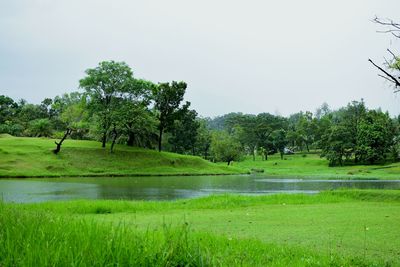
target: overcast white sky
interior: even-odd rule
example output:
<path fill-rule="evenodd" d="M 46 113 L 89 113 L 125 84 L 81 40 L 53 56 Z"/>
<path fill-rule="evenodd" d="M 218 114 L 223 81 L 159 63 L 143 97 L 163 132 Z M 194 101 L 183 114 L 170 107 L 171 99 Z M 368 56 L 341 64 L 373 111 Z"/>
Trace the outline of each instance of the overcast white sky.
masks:
<path fill-rule="evenodd" d="M 285 0 L 265 1 L 204 0 L 200 1 L 184 0 L 148 0 L 144 1 L 110 0 L 0 0 L 0 93 L 16 99 L 23 98 L 31 102 L 39 103 L 43 98 L 78 90 L 78 80 L 84 76 L 84 70 L 96 66 L 98 62 L 105 60 L 125 61 L 132 67 L 135 77 L 158 82 L 181 80 L 188 82 L 186 98 L 202 116 L 212 116 L 239 111 L 246 113 L 270 112 L 286 115 L 302 110 L 313 111 L 325 101 L 333 108 L 345 105 L 352 100 L 364 99 L 369 107 L 386 109 L 393 115 L 400 114 L 400 94 L 394 95 L 389 84 L 377 76 L 378 72 L 366 61 L 369 57 L 381 63 L 388 47 L 400 53 L 400 43 L 388 35 L 376 33 L 380 28 L 371 22 L 375 15 L 400 21 L 400 0 Z"/>

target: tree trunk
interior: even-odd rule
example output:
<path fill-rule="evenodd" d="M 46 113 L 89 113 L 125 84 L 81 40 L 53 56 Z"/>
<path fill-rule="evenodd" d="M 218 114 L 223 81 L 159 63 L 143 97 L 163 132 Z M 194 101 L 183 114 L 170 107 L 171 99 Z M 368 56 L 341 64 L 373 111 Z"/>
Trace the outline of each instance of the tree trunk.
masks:
<path fill-rule="evenodd" d="M 158 145 L 158 149 L 160 153 L 162 149 L 162 139 L 163 129 L 164 128 L 160 127 L 159 132 Z"/>
<path fill-rule="evenodd" d="M 255 149 L 253 147 L 252 153 L 253 151 L 252 155 L 253 153 L 253 161 L 257 160 L 256 159 L 255 153 Z"/>
<path fill-rule="evenodd" d="M 284 152 L 282 151 L 280 151 L 281 160 L 283 160 L 284 154 Z"/>
<path fill-rule="evenodd" d="M 117 138 L 118 133 L 116 129 L 116 128 L 115 124 L 113 128 L 113 135 L 114 133 L 113 138 L 111 145 L 110 152 L 113 153 L 113 149 Z"/>
<path fill-rule="evenodd" d="M 102 143 L 102 148 L 105 148 L 106 147 L 107 133 L 106 131 L 103 132 Z"/>
<path fill-rule="evenodd" d="M 228 160 L 227 165 L 229 166 L 231 162 L 231 160 Z"/>
<path fill-rule="evenodd" d="M 69 135 L 72 133 L 72 129 L 67 129 L 63 137 L 60 141 L 61 142 L 55 142 L 56 146 L 57 144 L 56 149 L 53 150 L 54 155 L 55 154 L 58 154 L 60 152 L 61 146 L 63 142 L 67 137 Z"/>
<path fill-rule="evenodd" d="M 133 146 L 135 137 L 134 133 L 130 132 L 129 133 L 128 135 L 127 146 Z"/>

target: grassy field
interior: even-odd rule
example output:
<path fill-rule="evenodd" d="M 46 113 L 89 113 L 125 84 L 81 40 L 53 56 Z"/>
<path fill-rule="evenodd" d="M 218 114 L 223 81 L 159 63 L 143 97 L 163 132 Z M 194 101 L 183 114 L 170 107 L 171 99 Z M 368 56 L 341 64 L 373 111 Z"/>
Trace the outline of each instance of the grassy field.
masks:
<path fill-rule="evenodd" d="M 0 177 L 25 177 L 80 176 L 153 175 L 191 175 L 214 174 L 235 174 L 243 172 L 243 169 L 214 164 L 198 157 L 182 155 L 145 149 L 129 147 L 122 145 L 117 145 L 115 153 L 111 154 L 108 149 L 102 149 L 100 142 L 88 141 L 66 140 L 62 147 L 61 152 L 57 155 L 53 154 L 51 150 L 55 148 L 54 140 L 37 138 L 19 138 L 3 135 L 0 139 Z"/>
<path fill-rule="evenodd" d="M 280 159 L 279 155 L 271 155 L 267 161 L 263 161 L 258 157 L 254 162 L 250 156 L 239 162 L 234 162 L 232 167 L 222 163 L 215 164 L 197 157 L 164 152 L 160 153 L 153 150 L 129 147 L 122 145 L 117 145 L 115 153 L 111 154 L 108 149 L 102 149 L 99 142 L 89 141 L 66 140 L 59 155 L 54 155 L 51 151 L 55 147 L 54 140 L 37 138 L 19 138 L 3 135 L 0 139 L 0 177 L 39 177 L 78 176 L 118 176 L 141 175 L 185 175 L 230 174 L 248 173 L 252 169 L 264 170 L 264 175 L 286 178 L 286 177 L 328 179 L 400 179 L 400 162 L 386 165 L 329 167 L 327 160 L 315 153 L 286 155 L 284 160 Z"/>
<path fill-rule="evenodd" d="M 269 156 L 268 160 L 264 161 L 258 156 L 255 162 L 251 157 L 246 157 L 244 161 L 234 163 L 233 166 L 241 168 L 244 170 L 257 169 L 262 169 L 266 175 L 270 176 L 285 177 L 328 179 L 400 179 L 400 162 L 383 165 L 354 165 L 339 167 L 329 167 L 328 162 L 325 158 L 321 158 L 318 153 L 309 153 L 305 154 L 299 153 L 300 154 L 289 155 L 285 155 L 284 160 L 281 160 L 278 154 Z"/>
<path fill-rule="evenodd" d="M 113 201 L 86 201 L 54 202 L 35 204 L 0 204 L 0 266 L 54 265 L 61 266 L 147 265 L 162 266 L 251 266 L 400 266 L 400 191 L 364 191 L 337 191 L 323 192 L 317 195 L 276 195 L 253 197 L 226 195 L 212 196 L 205 198 L 167 202 Z"/>

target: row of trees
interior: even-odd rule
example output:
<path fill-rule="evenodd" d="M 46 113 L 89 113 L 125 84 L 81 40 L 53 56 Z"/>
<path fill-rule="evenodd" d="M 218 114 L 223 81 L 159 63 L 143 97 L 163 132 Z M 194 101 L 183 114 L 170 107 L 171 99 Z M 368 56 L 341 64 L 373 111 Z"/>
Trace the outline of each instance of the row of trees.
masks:
<path fill-rule="evenodd" d="M 310 112 L 301 112 L 285 117 L 264 113 L 253 115 L 238 113 L 232 113 L 212 119 L 199 118 L 197 112 L 190 108 L 190 103 L 183 101 L 187 86 L 185 82 L 157 83 L 135 78 L 130 67 L 125 62 L 104 61 L 94 68 L 88 69 L 85 76 L 79 81 L 81 92 L 75 92 L 58 96 L 53 99 L 46 98 L 39 104 L 30 104 L 23 100 L 17 102 L 7 96 L 0 96 L 0 132 L 18 136 L 57 137 L 63 140 L 57 143 L 56 152 L 60 150 L 62 142 L 68 136 L 74 139 L 84 139 L 99 140 L 104 148 L 109 142 L 112 153 L 116 143 L 124 143 L 128 145 L 201 156 L 214 161 L 224 161 L 228 163 L 238 160 L 244 155 L 251 155 L 255 161 L 257 155 L 268 161 L 268 155 L 279 152 L 283 159 L 285 152 L 319 150 L 329 161 L 331 165 L 341 165 L 348 162 L 371 164 L 389 159 L 397 160 L 399 141 L 399 118 L 393 120 L 388 114 L 378 110 L 368 110 L 363 101 L 354 101 L 346 107 L 333 111 L 324 103 L 314 114 Z"/>
<path fill-rule="evenodd" d="M 390 118 L 389 114 L 378 110 L 368 110 L 362 100 L 350 102 L 347 106 L 335 111 L 330 110 L 326 102 L 316 111 L 314 116 L 311 112 L 300 112 L 292 115 L 287 118 L 266 113 L 255 115 L 247 115 L 239 113 L 231 113 L 214 119 L 209 122 L 210 127 L 216 131 L 226 131 L 224 139 L 230 140 L 230 147 L 239 147 L 242 153 L 252 155 L 254 161 L 258 153 L 264 160 L 268 160 L 268 155 L 279 152 L 282 159 L 285 153 L 291 153 L 295 151 L 301 151 L 310 152 L 311 149 L 320 153 L 323 157 L 327 158 L 332 166 L 348 163 L 363 164 L 372 164 L 389 160 L 396 162 L 399 158 L 399 142 L 400 118 Z M 229 150 L 224 150 L 231 155 L 225 156 L 225 160 L 234 157 L 238 159 L 241 153 L 235 152 Z M 231 145 L 235 142 L 235 146 Z"/>
<path fill-rule="evenodd" d="M 190 109 L 190 102 L 182 103 L 187 85 L 183 82 L 176 82 L 155 84 L 149 81 L 134 78 L 131 68 L 124 62 L 105 61 L 100 63 L 96 68 L 88 69 L 84 78 L 79 81 L 80 86 L 84 92 L 75 92 L 50 99 L 46 98 L 40 105 L 30 104 L 23 100 L 16 102 L 11 98 L 4 96 L 0 96 L 0 132 L 7 133 L 17 136 L 56 137 L 61 137 L 66 134 L 75 139 L 93 139 L 101 141 L 102 147 L 106 147 L 107 141 L 111 143 L 110 148 L 112 152 L 116 143 L 125 143 L 130 146 L 153 148 L 156 142 L 160 152 L 164 146 L 175 152 L 185 153 L 190 150 L 194 154 L 197 137 L 197 130 L 201 127 L 195 111 Z M 167 143 L 162 137 L 167 133 Z"/>

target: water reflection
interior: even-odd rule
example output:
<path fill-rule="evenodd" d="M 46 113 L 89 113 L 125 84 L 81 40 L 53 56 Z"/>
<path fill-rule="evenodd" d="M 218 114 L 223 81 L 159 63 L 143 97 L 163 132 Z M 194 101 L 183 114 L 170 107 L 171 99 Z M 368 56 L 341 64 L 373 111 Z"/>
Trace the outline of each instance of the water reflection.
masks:
<path fill-rule="evenodd" d="M 88 178 L 63 178 L 41 179 L 6 179 L 0 180 L 0 194 L 5 201 L 18 202 L 39 202 L 53 200 L 88 199 L 129 199 L 152 200 L 170 200 L 182 198 L 192 198 L 214 194 L 233 193 L 249 195 L 255 195 L 281 193 L 303 193 L 312 194 L 322 190 L 345 188 L 374 189 L 400 189 L 400 180 L 313 180 L 291 179 L 279 179 L 260 176 L 242 175 L 235 176 L 182 176 L 160 177 Z"/>

